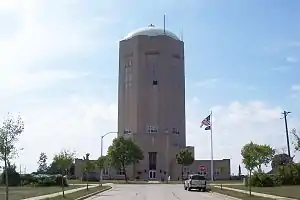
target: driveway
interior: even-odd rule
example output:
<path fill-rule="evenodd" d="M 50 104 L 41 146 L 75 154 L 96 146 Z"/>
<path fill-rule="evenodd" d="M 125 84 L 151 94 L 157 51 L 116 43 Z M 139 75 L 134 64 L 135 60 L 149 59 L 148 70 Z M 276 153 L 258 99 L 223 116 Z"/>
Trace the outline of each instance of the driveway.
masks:
<path fill-rule="evenodd" d="M 197 200 L 202 199 L 207 200 L 205 199 L 212 200 L 231 200 L 235 198 L 230 198 L 220 195 L 213 193 L 206 192 L 190 191 L 185 191 L 182 184 L 139 184 L 141 185 L 135 184 L 115 184 L 112 189 L 87 199 L 88 200 L 147 200 Z"/>

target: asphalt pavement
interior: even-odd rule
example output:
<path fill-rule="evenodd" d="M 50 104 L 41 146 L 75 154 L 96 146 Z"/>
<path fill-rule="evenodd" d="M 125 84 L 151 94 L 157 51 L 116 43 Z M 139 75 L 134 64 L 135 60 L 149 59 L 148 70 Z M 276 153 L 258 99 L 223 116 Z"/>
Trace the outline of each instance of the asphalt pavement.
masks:
<path fill-rule="evenodd" d="M 200 199 L 209 200 L 232 200 L 235 199 L 214 193 L 209 192 L 189 191 L 185 191 L 182 184 L 124 184 L 115 184 L 112 189 L 99 194 L 89 198 L 86 200 L 202 200 Z"/>

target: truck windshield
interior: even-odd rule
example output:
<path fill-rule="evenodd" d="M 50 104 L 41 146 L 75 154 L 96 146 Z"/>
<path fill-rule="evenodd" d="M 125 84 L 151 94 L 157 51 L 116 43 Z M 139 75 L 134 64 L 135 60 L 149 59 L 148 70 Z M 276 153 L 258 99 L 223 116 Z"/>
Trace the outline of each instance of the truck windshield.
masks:
<path fill-rule="evenodd" d="M 195 180 L 205 180 L 205 177 L 200 175 L 195 175 L 190 177 L 192 178 L 190 179 Z"/>

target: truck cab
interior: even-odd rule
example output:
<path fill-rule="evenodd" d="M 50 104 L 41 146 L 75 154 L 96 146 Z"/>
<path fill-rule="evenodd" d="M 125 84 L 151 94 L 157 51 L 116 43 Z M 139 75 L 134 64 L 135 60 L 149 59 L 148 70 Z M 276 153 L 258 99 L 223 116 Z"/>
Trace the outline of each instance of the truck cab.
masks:
<path fill-rule="evenodd" d="M 192 174 L 190 175 L 189 175 L 187 180 L 184 181 L 184 189 L 190 191 L 193 189 L 198 189 L 200 191 L 205 191 L 206 189 L 206 184 L 207 184 L 205 176 L 198 174 Z"/>

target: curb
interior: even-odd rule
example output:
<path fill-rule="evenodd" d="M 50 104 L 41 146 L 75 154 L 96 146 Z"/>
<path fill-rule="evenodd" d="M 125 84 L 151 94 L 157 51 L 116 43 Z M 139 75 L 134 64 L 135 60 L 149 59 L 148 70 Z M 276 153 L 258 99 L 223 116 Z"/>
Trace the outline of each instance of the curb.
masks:
<path fill-rule="evenodd" d="M 227 195 L 217 192 L 209 192 L 215 195 L 225 197 L 229 199 L 239 200 L 243 200 L 242 199 L 235 197 Z"/>
<path fill-rule="evenodd" d="M 108 186 L 108 188 L 98 191 L 92 193 L 78 198 L 74 200 L 82 200 L 90 197 L 98 194 L 111 189 L 113 188 L 110 186 Z"/>

